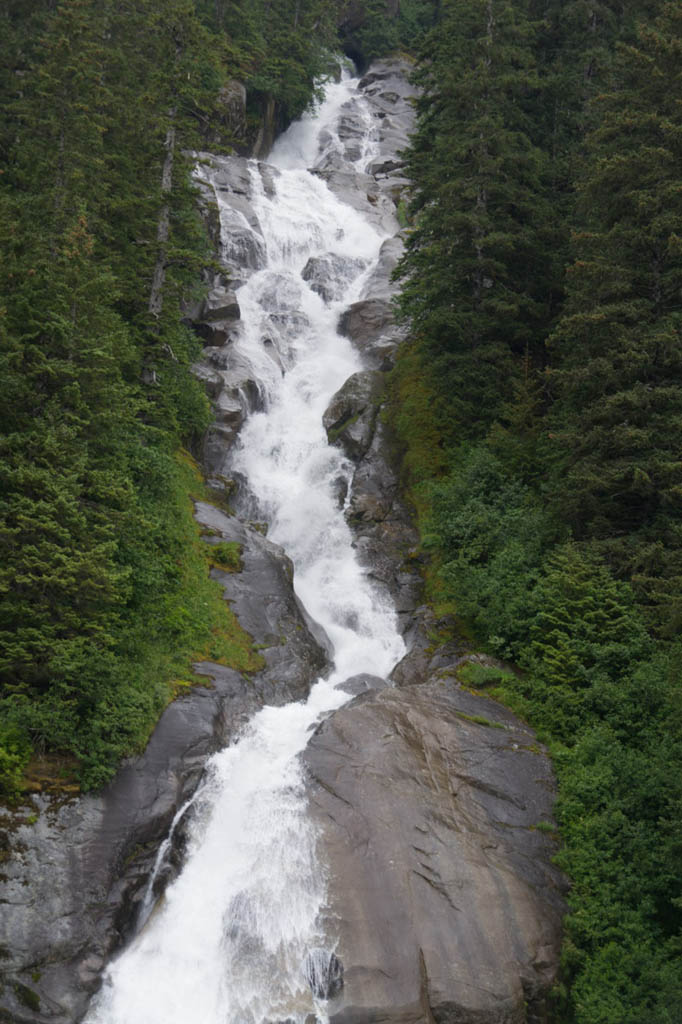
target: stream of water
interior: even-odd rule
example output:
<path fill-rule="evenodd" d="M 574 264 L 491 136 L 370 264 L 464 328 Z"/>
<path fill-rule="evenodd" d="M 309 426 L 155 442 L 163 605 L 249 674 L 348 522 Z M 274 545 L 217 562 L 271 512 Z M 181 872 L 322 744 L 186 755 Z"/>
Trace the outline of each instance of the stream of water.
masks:
<path fill-rule="evenodd" d="M 331 945 L 320 929 L 320 912 L 325 900 L 325 868 L 316 855 L 316 832 L 307 818 L 300 755 L 320 717 L 350 699 L 337 684 L 361 671 L 385 677 L 405 651 L 392 607 L 358 563 L 338 496 L 340 480 L 349 480 L 353 468 L 339 449 L 328 444 L 321 418 L 333 394 L 363 363 L 349 341 L 335 332 L 340 312 L 359 297 L 386 236 L 332 194 L 322 180 L 307 170 L 320 156 L 321 147 L 336 147 L 338 116 L 349 99 L 363 111 L 355 78 L 329 85 L 324 102 L 281 137 L 268 161 L 279 170 L 266 194 L 257 164 L 251 164 L 253 203 L 266 245 L 267 267 L 253 273 L 238 292 L 243 327 L 234 351 L 253 368 L 262 398 L 262 410 L 248 417 L 233 455 L 233 469 L 244 475 L 269 528 L 267 537 L 284 548 L 295 565 L 295 589 L 311 616 L 325 629 L 334 649 L 332 673 L 315 684 L 307 701 L 261 709 L 237 741 L 210 759 L 205 784 L 195 800 L 185 865 L 130 946 L 109 967 L 86 1021 L 90 1024 L 254 1024 L 325 1016 L 324 1003 L 314 998 L 302 967 L 311 951 Z M 333 255 L 327 302 L 300 276 L 310 257 Z M 354 166 L 363 167 L 374 155 L 370 114 Z"/>

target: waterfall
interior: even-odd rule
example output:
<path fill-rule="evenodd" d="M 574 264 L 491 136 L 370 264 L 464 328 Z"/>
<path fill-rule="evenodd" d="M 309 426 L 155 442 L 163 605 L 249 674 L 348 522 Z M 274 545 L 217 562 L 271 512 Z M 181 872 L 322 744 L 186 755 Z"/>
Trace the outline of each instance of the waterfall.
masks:
<path fill-rule="evenodd" d="M 325 1016 L 320 978 L 333 962 L 319 919 L 325 899 L 325 869 L 316 856 L 316 833 L 307 817 L 300 755 L 320 718 L 349 699 L 338 683 L 360 672 L 386 677 L 404 651 L 393 608 L 358 563 L 339 496 L 339 482 L 350 481 L 352 465 L 337 447 L 329 446 L 321 418 L 331 398 L 348 377 L 362 368 L 362 360 L 349 341 L 335 331 L 340 312 L 359 297 L 388 234 L 338 198 L 308 166 L 342 150 L 338 130 L 340 111 L 352 102 L 366 128 L 348 166 L 360 170 L 375 155 L 371 120 L 353 78 L 330 85 L 319 109 L 291 127 L 274 148 L 266 188 L 262 165 L 250 163 L 251 206 L 258 222 L 261 260 L 238 290 L 242 329 L 234 341 L 234 357 L 249 365 L 258 385 L 262 408 L 249 416 L 230 457 L 233 470 L 245 478 L 272 540 L 283 547 L 295 565 L 295 590 L 311 616 L 325 629 L 333 648 L 333 671 L 314 685 L 307 701 L 260 709 L 235 743 L 210 758 L 205 782 L 194 801 L 185 865 L 128 948 L 110 966 L 86 1019 L 89 1024 L 254 1024 Z M 323 259 L 326 270 L 324 297 L 303 276 L 311 258 Z"/>

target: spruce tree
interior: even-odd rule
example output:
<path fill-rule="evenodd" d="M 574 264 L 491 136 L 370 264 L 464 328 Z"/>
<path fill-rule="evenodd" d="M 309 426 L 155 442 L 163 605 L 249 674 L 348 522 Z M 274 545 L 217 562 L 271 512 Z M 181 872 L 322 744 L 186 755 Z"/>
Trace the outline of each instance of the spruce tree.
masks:
<path fill-rule="evenodd" d="M 441 7 L 441 21 L 427 38 L 417 80 L 423 91 L 418 103 L 418 128 L 409 152 L 408 169 L 417 190 L 411 209 L 415 222 L 400 269 L 404 282 L 400 303 L 426 353 L 435 379 L 440 378 L 456 431 L 478 431 L 493 420 L 500 403 L 510 396 L 510 384 L 527 351 L 541 358 L 541 341 L 552 315 L 553 268 L 549 247 L 555 231 L 546 195 L 546 159 L 532 139 L 534 129 L 526 106 L 537 85 L 532 47 L 534 32 L 524 5 L 506 0 L 469 0 L 465 3 L 446 2 Z"/>
<path fill-rule="evenodd" d="M 568 307 L 550 343 L 558 364 L 553 374 L 559 400 L 553 414 L 554 454 L 557 464 L 554 498 L 578 538 L 592 539 L 618 570 L 631 576 L 664 630 L 675 631 L 682 623 L 681 587 L 682 581 L 682 467 L 678 458 L 682 445 L 682 315 L 680 308 L 682 269 L 680 167 L 682 163 L 682 11 L 670 3 L 653 26 L 640 28 L 637 46 L 622 46 L 617 71 L 619 89 L 599 97 L 600 122 L 588 140 L 589 160 L 579 187 L 583 228 L 575 237 L 576 260 L 570 270 Z"/>

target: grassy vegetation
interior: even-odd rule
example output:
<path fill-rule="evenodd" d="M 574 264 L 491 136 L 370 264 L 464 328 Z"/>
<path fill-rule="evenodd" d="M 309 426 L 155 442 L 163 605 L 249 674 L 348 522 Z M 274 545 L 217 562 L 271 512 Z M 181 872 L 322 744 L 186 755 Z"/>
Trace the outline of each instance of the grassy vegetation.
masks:
<path fill-rule="evenodd" d="M 217 542 L 219 543 L 209 545 L 208 557 L 212 566 L 226 572 L 238 572 L 242 570 L 241 545 L 237 542 Z"/>
<path fill-rule="evenodd" d="M 491 720 L 484 716 L 478 715 L 469 715 L 461 712 L 457 712 L 458 717 L 466 721 L 486 727 L 494 728 L 504 730 L 506 727 L 502 724 Z"/>
<path fill-rule="evenodd" d="M 467 662 L 457 668 L 457 678 L 466 687 L 473 690 L 478 690 L 501 686 L 506 681 L 511 683 L 514 679 L 513 674 L 503 669 L 472 662 Z"/>

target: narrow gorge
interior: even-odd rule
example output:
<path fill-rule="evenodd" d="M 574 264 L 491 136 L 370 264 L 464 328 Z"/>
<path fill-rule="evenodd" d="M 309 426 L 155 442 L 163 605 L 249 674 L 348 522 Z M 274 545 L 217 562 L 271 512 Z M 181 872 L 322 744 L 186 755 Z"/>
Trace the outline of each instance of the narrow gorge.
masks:
<path fill-rule="evenodd" d="M 396 59 L 375 62 L 360 79 L 346 69 L 318 107 L 280 136 L 266 162 L 200 153 L 195 167 L 202 209 L 222 265 L 201 305 L 186 312 L 205 347 L 195 370 L 214 403 L 215 419 L 204 444 L 204 470 L 216 503 L 197 502 L 195 513 L 209 545 L 229 545 L 239 569 L 213 569 L 227 600 L 263 657 L 263 668 L 249 677 L 210 661 L 194 666 L 208 681 L 168 706 L 142 757 L 128 761 L 102 793 L 71 798 L 35 797 L 41 814 L 11 836 L 15 854 L 0 877 L 5 939 L 0 1019 L 25 1024 L 313 1024 L 546 1024 L 548 993 L 557 975 L 565 881 L 552 863 L 554 782 L 550 761 L 530 730 L 502 706 L 462 687 L 454 673 L 469 655 L 456 644 L 435 643 L 433 614 L 422 604 L 418 538 L 402 496 L 398 466 L 382 411 L 386 380 L 404 333 L 393 319 L 391 276 L 403 247 L 397 209 L 407 186 L 401 156 L 414 120 L 407 63 Z"/>

